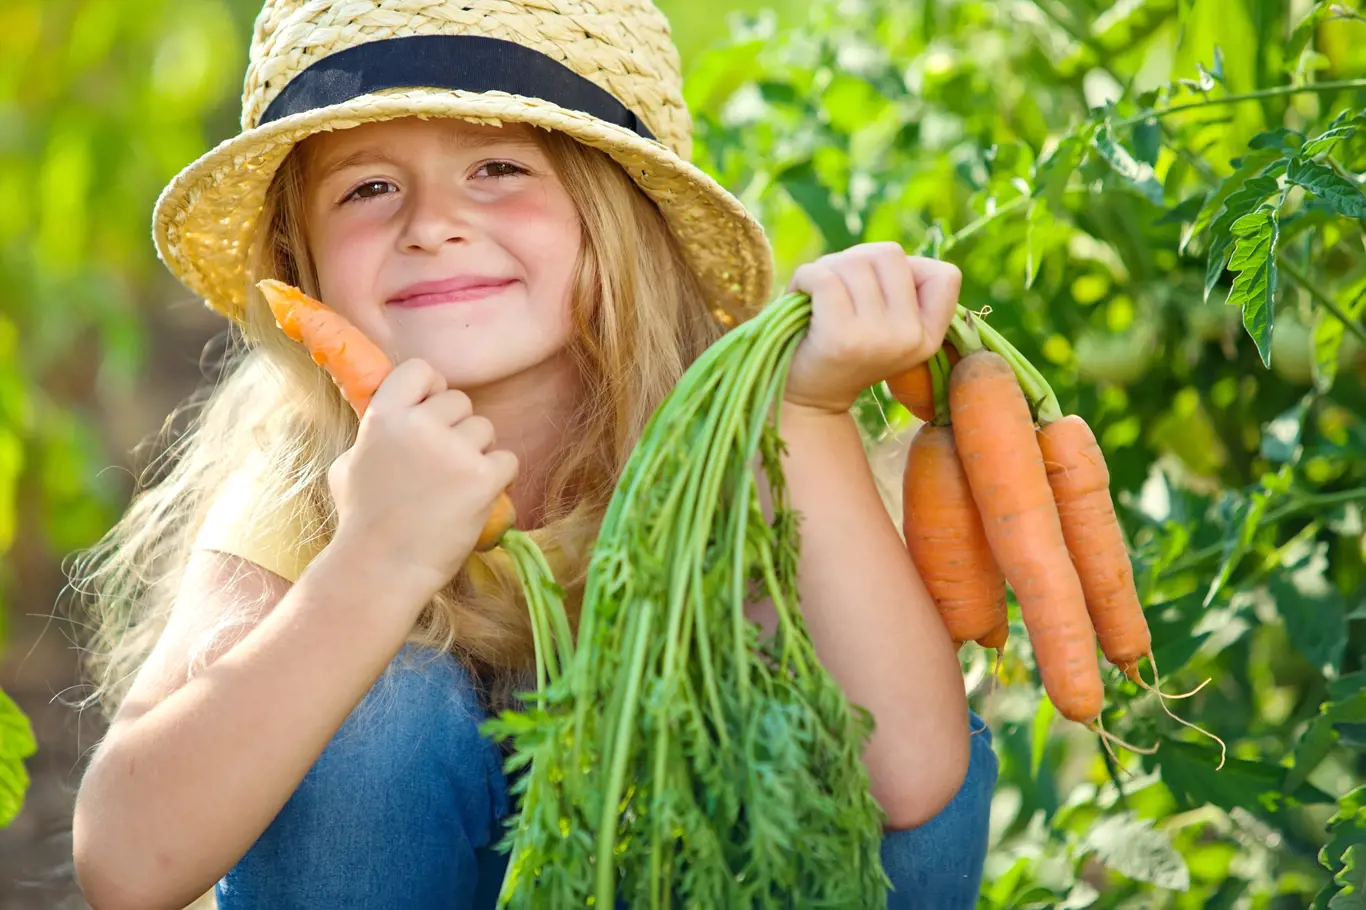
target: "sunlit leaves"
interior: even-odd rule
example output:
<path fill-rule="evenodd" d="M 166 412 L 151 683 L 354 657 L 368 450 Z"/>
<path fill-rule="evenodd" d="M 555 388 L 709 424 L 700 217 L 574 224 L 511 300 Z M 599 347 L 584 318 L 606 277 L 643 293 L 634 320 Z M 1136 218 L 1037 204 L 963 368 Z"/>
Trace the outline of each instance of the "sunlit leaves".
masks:
<path fill-rule="evenodd" d="M 1082 844 L 1083 849 L 1093 851 L 1105 865 L 1129 878 L 1150 883 L 1165 889 L 1184 891 L 1190 887 L 1190 873 L 1184 860 L 1174 847 L 1168 834 L 1154 828 L 1151 820 L 1138 818 L 1131 812 L 1112 814 L 1100 820 L 1088 832 Z"/>
<path fill-rule="evenodd" d="M 1366 218 L 1366 196 L 1358 184 L 1352 182 L 1329 166 L 1318 161 L 1296 158 L 1290 164 L 1286 175 L 1289 182 L 1305 189 L 1322 200 L 1340 215 L 1360 219 Z"/>
<path fill-rule="evenodd" d="M 1209 249 L 1204 291 L 1206 300 L 1220 279 L 1228 263 L 1234 241 L 1233 225 L 1240 219 L 1258 209 L 1267 198 L 1278 192 L 1280 187 L 1278 174 L 1285 167 L 1282 161 L 1262 170 L 1260 175 L 1247 180 L 1238 188 L 1229 194 L 1213 219 L 1209 228 Z"/>
<path fill-rule="evenodd" d="M 14 702 L 4 692 L 0 690 L 0 828 L 5 827 L 15 818 L 23 806 L 29 781 L 23 760 L 35 753 L 37 744 L 29 721 Z"/>
<path fill-rule="evenodd" d="M 1126 184 L 1157 206 L 1163 205 L 1163 187 L 1155 178 L 1151 164 L 1136 160 L 1130 152 L 1114 139 L 1108 123 L 1096 133 L 1093 142 L 1097 152 Z"/>
<path fill-rule="evenodd" d="M 1269 366 L 1271 358 L 1271 337 L 1277 281 L 1276 252 L 1279 229 L 1276 206 L 1264 206 L 1258 210 L 1239 219 L 1230 228 L 1235 241 L 1228 268 L 1237 273 L 1227 301 L 1228 305 L 1242 307 L 1244 325 L 1256 344 L 1264 363 Z"/>

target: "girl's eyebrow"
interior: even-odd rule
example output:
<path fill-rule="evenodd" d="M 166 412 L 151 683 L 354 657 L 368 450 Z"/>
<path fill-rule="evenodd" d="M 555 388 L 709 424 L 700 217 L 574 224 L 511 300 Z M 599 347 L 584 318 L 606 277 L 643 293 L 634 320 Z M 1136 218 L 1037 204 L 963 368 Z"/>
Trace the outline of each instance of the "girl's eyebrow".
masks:
<path fill-rule="evenodd" d="M 489 132 L 471 133 L 453 132 L 446 135 L 442 144 L 447 150 L 454 151 L 476 150 L 494 146 L 503 146 L 525 149 L 537 149 L 538 145 L 533 138 L 515 135 L 507 136 Z M 327 162 L 319 170 L 319 179 L 325 179 L 340 171 L 348 168 L 376 164 L 399 165 L 398 161 L 380 147 L 363 147 L 333 162 Z"/>
<path fill-rule="evenodd" d="M 325 163 L 319 170 L 319 179 L 326 179 L 338 172 L 348 168 L 376 164 L 384 164 L 397 165 L 398 163 L 394 158 L 380 149 L 365 147 L 334 161 Z"/>

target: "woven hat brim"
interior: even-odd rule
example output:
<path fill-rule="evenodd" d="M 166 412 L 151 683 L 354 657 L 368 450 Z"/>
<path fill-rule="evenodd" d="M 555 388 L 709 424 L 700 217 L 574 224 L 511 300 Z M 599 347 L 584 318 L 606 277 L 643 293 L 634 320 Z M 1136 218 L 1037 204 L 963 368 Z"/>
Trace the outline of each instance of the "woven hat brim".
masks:
<path fill-rule="evenodd" d="M 416 89 L 367 95 L 281 119 L 226 140 L 184 169 L 163 191 L 153 211 L 153 237 L 160 258 L 178 279 L 221 315 L 239 321 L 247 292 L 246 259 L 271 179 L 294 145 L 311 134 L 403 117 L 452 118 L 493 125 L 515 122 L 557 130 L 612 157 L 660 208 L 706 290 L 717 317 L 729 324 L 746 320 L 768 300 L 772 278 L 772 252 L 762 228 L 737 199 L 698 168 L 659 143 L 593 117 L 534 98 L 497 92 L 473 93 L 456 90 Z"/>

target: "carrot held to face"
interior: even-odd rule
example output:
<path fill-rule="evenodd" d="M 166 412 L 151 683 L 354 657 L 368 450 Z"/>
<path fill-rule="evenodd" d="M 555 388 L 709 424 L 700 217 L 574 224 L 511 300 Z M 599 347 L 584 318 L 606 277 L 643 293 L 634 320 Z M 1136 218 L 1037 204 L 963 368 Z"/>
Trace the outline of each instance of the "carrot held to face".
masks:
<path fill-rule="evenodd" d="M 339 314 L 295 287 L 274 279 L 267 279 L 257 283 L 282 331 L 293 340 L 304 344 L 314 361 L 326 371 L 358 416 L 363 416 L 375 392 L 394 367 L 386 353 L 358 328 Z M 476 551 L 483 552 L 495 547 L 515 522 L 515 510 L 508 495 L 504 492 L 498 498 L 476 544 Z"/>

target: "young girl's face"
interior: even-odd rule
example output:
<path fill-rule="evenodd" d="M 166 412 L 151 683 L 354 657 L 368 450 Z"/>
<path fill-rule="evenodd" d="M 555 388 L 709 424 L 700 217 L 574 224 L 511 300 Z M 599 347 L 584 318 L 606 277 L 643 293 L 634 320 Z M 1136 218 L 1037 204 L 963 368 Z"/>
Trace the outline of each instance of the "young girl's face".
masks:
<path fill-rule="evenodd" d="M 562 360 L 571 332 L 571 286 L 580 244 L 580 222 L 571 200 L 528 126 L 487 127 L 458 121 L 409 118 L 319 134 L 307 140 L 305 174 L 306 235 L 318 275 L 322 299 L 400 359 L 421 358 L 433 364 L 453 387 L 467 389 L 494 383 Z"/>

